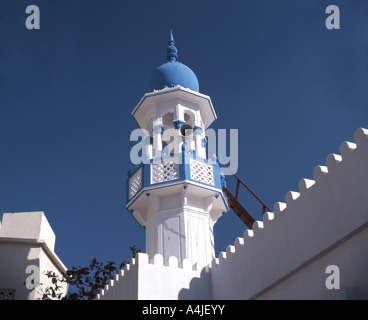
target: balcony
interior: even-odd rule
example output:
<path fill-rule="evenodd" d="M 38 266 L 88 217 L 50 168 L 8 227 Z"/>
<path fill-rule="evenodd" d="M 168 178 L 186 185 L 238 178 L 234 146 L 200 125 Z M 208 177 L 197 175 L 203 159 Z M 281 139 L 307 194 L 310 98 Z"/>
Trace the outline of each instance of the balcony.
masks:
<path fill-rule="evenodd" d="M 193 153 L 184 152 L 173 156 L 156 159 L 151 159 L 149 163 L 139 165 L 133 173 L 129 177 L 127 183 L 127 206 L 129 206 L 142 192 L 158 188 L 179 184 L 190 183 L 208 189 L 217 189 L 221 191 L 222 187 L 221 182 L 218 162 L 198 157 Z"/>

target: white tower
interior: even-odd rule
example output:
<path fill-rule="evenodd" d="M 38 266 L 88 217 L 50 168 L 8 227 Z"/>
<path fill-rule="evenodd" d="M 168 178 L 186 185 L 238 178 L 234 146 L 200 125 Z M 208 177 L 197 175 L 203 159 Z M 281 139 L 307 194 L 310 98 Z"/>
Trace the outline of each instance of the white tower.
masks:
<path fill-rule="evenodd" d="M 171 33 L 167 54 L 167 62 L 156 69 L 151 81 L 151 92 L 145 94 L 132 113 L 140 128 L 148 131 L 150 135 L 149 143 L 145 151 L 148 159 L 137 167 L 135 171 L 129 174 L 127 185 L 127 208 L 141 226 L 146 227 L 146 251 L 150 258 L 159 253 L 166 259 L 174 255 L 180 262 L 188 258 L 192 264 L 207 265 L 215 258 L 213 227 L 220 216 L 228 210 L 227 201 L 222 191 L 222 179 L 216 157 L 208 160 L 206 146 L 205 131 L 216 118 L 215 112 L 210 97 L 200 93 L 196 76 L 190 68 L 177 61 L 177 50 Z"/>

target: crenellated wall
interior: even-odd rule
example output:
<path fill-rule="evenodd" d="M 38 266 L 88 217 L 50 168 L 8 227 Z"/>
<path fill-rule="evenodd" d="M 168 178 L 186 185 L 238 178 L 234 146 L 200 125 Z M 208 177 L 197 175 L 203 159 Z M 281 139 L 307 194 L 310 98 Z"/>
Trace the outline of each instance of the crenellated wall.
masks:
<path fill-rule="evenodd" d="M 162 256 L 156 255 L 152 261 L 148 261 L 148 255 L 140 254 L 127 266 L 123 276 L 117 276 L 101 294 L 99 299 L 368 299 L 368 129 L 356 129 L 354 137 L 355 143 L 345 142 L 340 145 L 340 155 L 332 154 L 327 157 L 326 166 L 317 166 L 314 170 L 314 180 L 300 179 L 298 192 L 291 191 L 286 194 L 285 203 L 277 202 L 273 208 L 273 212 L 266 212 L 262 221 L 256 221 L 252 230 L 245 230 L 243 237 L 238 238 L 207 267 L 191 267 L 185 259 L 180 267 L 176 258 L 172 257 L 164 264 Z M 339 274 L 335 273 L 334 283 L 339 282 L 339 289 L 328 289 L 325 282 L 331 275 L 326 268 L 332 265 L 338 267 Z"/>
<path fill-rule="evenodd" d="M 143 253 L 138 253 L 136 257 L 131 260 L 120 273 L 114 276 L 115 277 L 96 298 L 100 300 L 165 300 L 188 299 L 209 299 L 211 294 L 210 287 L 209 275 L 204 267 L 196 265 L 192 266 L 190 260 L 184 259 L 182 263 L 178 263 L 177 258 L 173 256 L 164 262 L 163 256 L 157 253 L 150 261 L 147 254 Z M 196 279 L 200 281 L 201 285 L 194 292 L 183 292 L 183 289 L 189 289 L 190 284 Z"/>
<path fill-rule="evenodd" d="M 314 171 L 314 180 L 301 179 L 299 183 L 299 192 L 287 192 L 286 203 L 278 202 L 273 206 L 273 212 L 267 212 L 263 217 L 263 221 L 257 221 L 252 231 L 246 230 L 242 238 L 237 238 L 233 246 L 228 246 L 212 264 L 211 277 L 213 299 L 326 299 L 345 298 L 353 295 L 359 298 L 368 298 L 368 228 L 368 129 L 357 129 L 354 136 L 356 143 L 346 142 L 342 143 L 340 149 L 341 155 L 331 154 L 327 157 L 326 166 L 317 166 Z M 328 275 L 325 268 L 330 265 L 337 265 L 340 271 L 340 289 L 327 290 L 325 283 Z"/>

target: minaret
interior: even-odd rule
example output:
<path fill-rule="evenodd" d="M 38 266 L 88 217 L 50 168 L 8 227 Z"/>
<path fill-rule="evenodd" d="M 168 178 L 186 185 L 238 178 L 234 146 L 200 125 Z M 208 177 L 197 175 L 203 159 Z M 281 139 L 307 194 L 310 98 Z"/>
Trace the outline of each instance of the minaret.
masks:
<path fill-rule="evenodd" d="M 222 191 L 222 181 L 216 156 L 210 159 L 207 158 L 205 131 L 217 117 L 209 96 L 200 93 L 197 77 L 191 69 L 178 61 L 177 48 L 171 31 L 167 51 L 166 62 L 156 69 L 151 80 L 150 92 L 145 94 L 131 113 L 141 128 L 148 131 L 150 135 L 150 143 L 146 149 L 147 161 L 141 164 L 128 176 L 127 187 L 127 208 L 141 226 L 146 228 L 146 251 L 151 259 L 156 253 L 161 254 L 165 260 L 174 255 L 180 263 L 185 259 L 204 266 L 210 263 L 215 256 L 213 227 L 220 216 L 228 210 L 227 201 Z"/>

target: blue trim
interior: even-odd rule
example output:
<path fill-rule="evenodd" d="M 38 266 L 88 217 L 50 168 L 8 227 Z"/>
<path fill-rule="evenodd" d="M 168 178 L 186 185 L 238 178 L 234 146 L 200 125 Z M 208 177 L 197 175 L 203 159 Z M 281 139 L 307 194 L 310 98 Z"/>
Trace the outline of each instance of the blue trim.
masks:
<path fill-rule="evenodd" d="M 142 171 L 142 188 L 150 184 L 150 163 L 146 164 L 143 164 Z"/>
<path fill-rule="evenodd" d="M 180 129 L 181 126 L 185 124 L 185 121 L 180 120 L 176 120 L 173 122 L 175 129 Z"/>
<path fill-rule="evenodd" d="M 206 136 L 202 141 L 202 147 L 207 149 L 207 147 L 208 141 Z"/>
<path fill-rule="evenodd" d="M 200 135 L 204 132 L 203 131 L 202 127 L 196 126 L 193 128 L 193 133 L 196 135 Z"/>
<path fill-rule="evenodd" d="M 148 186 L 144 189 L 142 189 L 138 192 L 136 194 L 130 201 L 132 201 L 129 205 L 128 207 L 129 200 L 126 204 L 128 210 L 141 196 L 145 191 L 149 191 L 164 188 L 168 186 L 162 186 L 162 184 L 168 183 L 166 182 L 164 183 L 159 183 L 152 185 Z M 186 183 L 185 181 L 176 179 L 176 180 L 167 181 L 170 182 L 176 181 L 176 183 L 170 185 L 170 187 L 185 183 Z M 158 187 L 155 186 L 159 185 L 158 186 Z"/>
<path fill-rule="evenodd" d="M 154 187 L 159 185 L 166 184 L 173 182 L 182 180 L 181 178 L 180 180 L 180 176 L 179 178 L 171 180 L 167 181 L 159 182 L 147 185 L 147 186 L 151 186 Z"/>
<path fill-rule="evenodd" d="M 189 153 L 185 152 L 183 152 L 182 157 L 183 161 L 184 177 L 182 178 L 189 180 L 191 180 L 190 177 L 191 176 L 190 171 L 190 159 L 191 157 Z"/>
<path fill-rule="evenodd" d="M 226 178 L 224 174 L 223 175 L 222 171 L 220 171 L 220 175 L 221 185 L 222 189 L 224 187 L 226 187 Z"/>
<path fill-rule="evenodd" d="M 174 181 L 178 181 L 176 183 L 172 184 L 169 186 L 163 186 L 161 185 L 162 183 L 157 184 L 161 186 L 157 187 L 152 187 L 152 186 L 156 186 L 156 184 L 151 186 L 144 189 L 137 193 L 132 199 L 133 201 L 126 207 L 128 211 L 131 206 L 137 201 L 144 192 L 146 192 L 158 189 L 175 186 L 182 184 L 183 184 L 188 188 L 187 184 L 191 181 L 185 180 L 180 180 L 182 181 L 175 180 L 170 181 L 170 182 Z M 227 199 L 223 193 L 222 190 L 213 190 L 214 186 L 211 185 L 207 185 L 194 180 L 190 180 L 192 181 L 200 184 L 202 185 L 193 185 L 193 187 L 197 187 L 201 188 L 215 192 L 219 192 L 218 193 L 225 204 L 228 212 L 228 208 Z M 206 187 L 206 186 L 210 186 L 211 188 Z"/>

